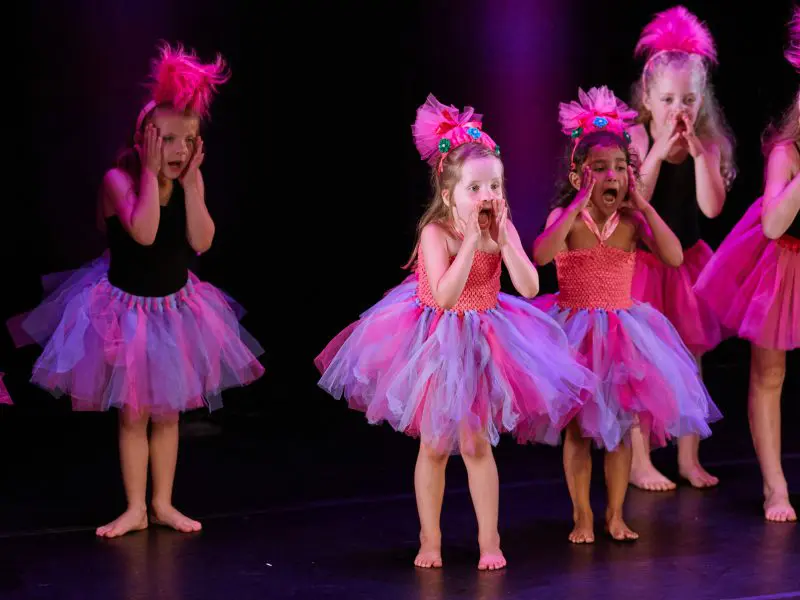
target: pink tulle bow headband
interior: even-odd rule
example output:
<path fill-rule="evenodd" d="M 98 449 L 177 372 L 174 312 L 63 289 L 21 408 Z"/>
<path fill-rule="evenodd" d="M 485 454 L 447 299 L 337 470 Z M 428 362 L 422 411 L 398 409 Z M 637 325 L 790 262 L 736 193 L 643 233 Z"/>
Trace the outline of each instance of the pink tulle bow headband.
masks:
<path fill-rule="evenodd" d="M 415 123 L 411 126 L 415 144 L 422 158 L 442 172 L 444 159 L 450 151 L 466 143 L 479 143 L 491 148 L 498 157 L 501 149 L 482 129 L 482 115 L 475 113 L 473 107 L 465 107 L 463 112 L 452 106 L 444 106 L 431 93 L 423 105 L 418 108 Z"/>
<path fill-rule="evenodd" d="M 717 55 L 713 38 L 709 30 L 697 17 L 682 6 L 677 6 L 656 14 L 652 21 L 645 26 L 634 51 L 635 56 L 644 56 L 648 58 L 643 70 L 643 77 L 648 71 L 656 58 L 661 55 L 668 52 L 680 52 L 693 55 L 697 55 L 712 64 L 717 64 Z"/>
<path fill-rule="evenodd" d="M 188 110 L 202 119 L 208 116 L 209 108 L 218 86 L 229 80 L 230 74 L 222 57 L 218 55 L 213 63 L 205 64 L 199 61 L 194 52 L 188 52 L 180 45 L 174 48 L 165 43 L 161 45 L 159 57 L 152 62 L 150 90 L 151 99 L 140 112 L 137 119 L 136 130 L 140 130 L 147 115 L 159 105 L 169 105 L 178 110 Z"/>
<path fill-rule="evenodd" d="M 603 85 L 599 88 L 591 88 L 587 93 L 579 88 L 579 100 L 568 103 L 559 103 L 559 120 L 563 133 L 570 136 L 573 142 L 570 162 L 574 161 L 574 154 L 580 142 L 586 135 L 598 131 L 610 131 L 630 143 L 631 138 L 627 128 L 633 124 L 638 113 L 616 98 L 613 92 Z"/>

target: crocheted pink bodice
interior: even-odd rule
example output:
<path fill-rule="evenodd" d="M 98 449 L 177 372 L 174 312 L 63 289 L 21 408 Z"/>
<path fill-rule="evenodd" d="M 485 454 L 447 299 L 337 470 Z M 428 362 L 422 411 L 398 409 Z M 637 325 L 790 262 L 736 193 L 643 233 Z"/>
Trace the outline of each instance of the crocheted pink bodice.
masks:
<path fill-rule="evenodd" d="M 491 309 L 496 307 L 500 291 L 501 259 L 500 254 L 476 251 L 467 281 L 461 295 L 452 310 L 461 313 L 471 310 L 481 311 Z M 442 310 L 434 300 L 420 247 L 416 269 L 418 277 L 418 283 L 417 296 L 422 304 L 438 310 Z M 452 263 L 455 257 L 451 257 L 450 262 Z"/>

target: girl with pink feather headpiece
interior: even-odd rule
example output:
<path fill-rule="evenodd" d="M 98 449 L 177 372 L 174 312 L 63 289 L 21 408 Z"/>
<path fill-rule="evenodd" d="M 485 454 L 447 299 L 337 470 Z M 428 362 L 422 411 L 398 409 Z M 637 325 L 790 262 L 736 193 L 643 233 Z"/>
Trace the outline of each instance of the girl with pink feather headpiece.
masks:
<path fill-rule="evenodd" d="M 573 505 L 574 527 L 568 538 L 573 543 L 594 543 L 594 518 L 590 504 L 591 444 L 605 449 L 605 471 L 608 494 L 605 529 L 616 541 L 632 541 L 639 537 L 624 521 L 623 510 L 631 466 L 631 436 L 646 426 L 651 444 L 662 445 L 685 434 L 710 435 L 709 422 L 721 417 L 703 385 L 695 361 L 668 320 L 650 305 L 634 300 L 631 292 L 637 245 L 642 243 L 668 266 L 679 267 L 684 257 L 677 237 L 638 189 L 638 158 L 629 133 L 636 115 L 606 87 L 579 92 L 579 101 L 560 105 L 559 118 L 563 133 L 569 137 L 564 185 L 542 233 L 534 243 L 535 263 L 543 265 L 555 260 L 560 293 L 533 300 L 561 325 L 580 360 L 598 379 L 598 387 L 567 427 L 564 444 L 564 468 Z"/>
<path fill-rule="evenodd" d="M 503 165 L 496 142 L 483 130 L 482 117 L 469 107 L 462 111 L 442 104 L 431 95 L 419 109 L 412 131 L 418 151 L 431 167 L 433 196 L 419 224 L 418 241 L 411 259 L 415 272 L 331 341 L 315 361 L 322 374 L 319 385 L 336 398 L 345 397 L 351 408 L 365 412 L 369 423 L 387 422 L 396 430 L 421 439 L 415 475 L 421 546 L 414 565 L 425 568 L 442 567 L 440 517 L 448 456 L 460 452 L 467 469 L 478 522 L 479 570 L 505 567 L 498 531 L 498 477 L 492 451 L 502 432 L 514 432 L 520 442 L 536 440 L 556 444 L 560 430 L 582 403 L 582 393 L 594 387 L 591 373 L 577 364 L 558 325 L 526 301 L 500 292 L 501 267 L 504 263 L 518 292 L 529 299 L 538 292 L 538 275 L 523 248 L 506 206 Z"/>
<path fill-rule="evenodd" d="M 710 307 L 728 332 L 751 342 L 751 362 L 748 410 L 752 435 L 762 472 L 765 519 L 776 522 L 797 521 L 797 514 L 790 501 L 787 483 L 781 464 L 781 417 L 780 404 L 786 369 L 786 352 L 800 348 L 800 91 L 797 91 L 791 106 L 778 126 L 768 128 L 763 144 L 767 164 L 764 193 L 751 207 L 723 242 L 696 282 L 695 291 Z M 785 58 L 800 72 L 800 8 L 795 7 L 790 27 L 791 42 Z"/>
<path fill-rule="evenodd" d="M 9 324 L 18 345 L 35 341 L 44 348 L 34 367 L 32 381 L 57 396 L 69 395 L 75 410 L 119 410 L 119 440 L 121 467 L 128 508 L 118 519 L 96 530 L 99 536 L 116 537 L 155 523 L 184 532 L 199 531 L 201 524 L 183 515 L 171 504 L 178 445 L 178 417 L 181 412 L 206 407 L 213 409 L 221 405 L 220 393 L 226 388 L 248 384 L 264 372 L 256 357 L 264 351 L 240 326 L 236 312 L 222 292 L 189 272 L 190 258 L 209 249 L 214 235 L 214 223 L 206 209 L 204 181 L 200 170 L 205 151 L 199 132 L 200 121 L 207 117 L 216 88 L 229 77 L 221 56 L 212 64 L 204 64 L 192 53 L 164 44 L 153 67 L 150 98 L 137 118 L 132 146 L 104 176 L 99 196 L 99 208 L 107 233 L 109 252 L 85 268 L 63 275 L 45 277 L 44 287 L 54 290 L 39 307 Z M 150 510 L 145 504 L 149 462 L 153 483 Z"/>
<path fill-rule="evenodd" d="M 717 62 L 716 46 L 709 30 L 697 17 L 682 6 L 677 6 L 657 14 L 643 30 L 634 53 L 645 59 L 642 75 L 634 87 L 634 105 L 639 112 L 639 124 L 631 129 L 633 143 L 642 161 L 641 174 L 644 198 L 652 204 L 681 241 L 684 257 L 683 264 L 677 268 L 666 265 L 644 247 L 639 249 L 633 286 L 634 297 L 653 306 L 670 320 L 694 355 L 698 357 L 718 344 L 722 335 L 719 323 L 707 305 L 695 295 L 692 286 L 714 252 L 701 238 L 700 225 L 701 215 L 713 219 L 721 213 L 728 189 L 735 176 L 733 157 L 734 141 L 713 92 L 710 70 Z M 647 433 L 633 435 L 634 452 L 630 483 L 645 490 L 662 491 L 674 489 L 676 485 L 655 468 L 651 460 Z M 680 475 L 697 488 L 717 485 L 718 479 L 704 470 L 699 461 L 699 438 L 689 436 L 679 441 L 678 459 Z"/>

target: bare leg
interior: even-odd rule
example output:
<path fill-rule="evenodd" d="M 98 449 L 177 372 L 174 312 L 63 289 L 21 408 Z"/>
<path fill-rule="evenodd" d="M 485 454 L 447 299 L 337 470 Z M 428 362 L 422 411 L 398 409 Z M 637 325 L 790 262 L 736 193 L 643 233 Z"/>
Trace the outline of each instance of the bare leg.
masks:
<path fill-rule="evenodd" d="M 676 489 L 676 484 L 667 478 L 655 468 L 651 461 L 649 439 L 649 430 L 642 425 L 638 425 L 631 429 L 632 462 L 629 483 L 638 488 L 648 491 L 669 491 Z"/>
<path fill-rule="evenodd" d="M 783 351 L 761 348 L 753 344 L 752 348 L 749 399 L 749 421 L 755 449 L 761 468 L 764 485 L 764 502 L 765 518 L 770 521 L 780 522 L 797 521 L 796 513 L 789 500 L 788 488 L 781 464 L 781 426 L 780 401 L 786 367 L 786 355 Z"/>
<path fill-rule="evenodd" d="M 148 414 L 133 415 L 123 409 L 119 414 L 119 442 L 120 462 L 127 503 L 127 510 L 114 521 L 97 529 L 96 535 L 109 538 L 121 536 L 129 532 L 145 529 L 148 525 L 146 505 L 147 471 L 149 449 L 148 448 L 147 427 L 149 418 Z"/>
<path fill-rule="evenodd" d="M 491 446 L 487 439 L 479 435 L 471 436 L 465 433 L 462 437 L 462 455 L 468 474 L 470 491 L 478 523 L 478 538 L 480 550 L 480 557 L 478 566 L 479 570 L 496 570 L 504 568 L 507 563 L 500 547 L 500 538 L 498 529 L 499 497 L 499 478 Z"/>
<path fill-rule="evenodd" d="M 719 483 L 719 479 L 706 471 L 700 463 L 699 456 L 699 450 L 700 440 L 699 436 L 693 434 L 681 437 L 678 441 L 678 458 L 679 472 L 682 477 L 690 482 L 691 485 L 696 488 L 706 488 L 715 486 Z M 702 375 L 702 366 L 701 359 L 697 357 L 698 368 Z"/>
<path fill-rule="evenodd" d="M 630 541 L 638 539 L 638 534 L 629 528 L 623 520 L 623 508 L 628 485 L 631 463 L 632 449 L 623 443 L 618 446 L 614 451 L 606 453 L 604 462 L 606 484 L 608 492 L 608 505 L 606 513 L 606 528 L 609 534 L 617 541 Z"/>
<path fill-rule="evenodd" d="M 563 457 L 563 463 L 568 487 L 573 506 L 573 513 L 574 527 L 569 536 L 569 541 L 578 544 L 594 542 L 593 515 L 590 503 L 590 490 L 592 465 L 591 456 L 591 440 L 583 438 L 577 420 L 573 420 L 566 428 Z"/>
<path fill-rule="evenodd" d="M 200 531 L 202 527 L 200 523 L 187 517 L 172 506 L 172 494 L 178 451 L 179 427 L 177 413 L 174 417 L 164 420 L 153 421 L 150 442 L 150 455 L 153 484 L 152 513 L 152 523 L 163 525 L 185 533 Z"/>
<path fill-rule="evenodd" d="M 415 491 L 421 527 L 420 538 L 420 550 L 414 561 L 415 566 L 426 568 L 438 568 L 442 567 L 440 518 L 445 484 L 445 471 L 449 456 L 439 452 L 421 442 L 415 469 Z"/>

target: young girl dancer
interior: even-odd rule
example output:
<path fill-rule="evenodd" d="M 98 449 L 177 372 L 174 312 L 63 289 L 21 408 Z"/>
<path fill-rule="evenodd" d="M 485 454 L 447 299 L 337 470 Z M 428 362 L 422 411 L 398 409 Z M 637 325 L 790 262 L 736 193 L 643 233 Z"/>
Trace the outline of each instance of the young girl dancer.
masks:
<path fill-rule="evenodd" d="M 653 445 L 664 445 L 668 440 L 687 434 L 710 435 L 708 421 L 719 416 L 701 381 L 695 361 L 668 320 L 651 306 L 632 300 L 631 291 L 637 243 L 643 242 L 655 255 L 672 267 L 679 267 L 682 261 L 681 243 L 637 189 L 637 164 L 627 129 L 636 114 L 604 87 L 580 93 L 580 101 L 559 105 L 562 129 L 571 139 L 567 151 L 569 169 L 555 209 L 549 215 L 545 230 L 534 243 L 534 258 L 539 265 L 555 259 L 560 293 L 535 301 L 562 325 L 573 348 L 599 379 L 599 388 L 567 428 L 564 450 L 564 466 L 573 507 L 574 528 L 568 539 L 575 544 L 594 542 L 593 515 L 590 505 L 591 442 L 606 450 L 605 463 L 608 503 L 605 518 L 607 532 L 617 541 L 635 540 L 639 537 L 622 519 L 631 462 L 630 434 L 642 427 Z"/>
<path fill-rule="evenodd" d="M 22 324 L 25 334 L 45 347 L 34 367 L 32 381 L 57 395 L 71 395 L 74 410 L 119 409 L 119 450 L 128 509 L 117 520 L 97 529 L 98 536 L 115 537 L 157 523 L 186 533 L 200 530 L 201 524 L 181 514 L 171 503 L 178 447 L 178 413 L 201 407 L 218 408 L 222 389 L 251 382 L 264 372 L 256 357 L 262 350 L 240 326 L 235 314 L 222 292 L 188 272 L 190 257 L 211 247 L 215 227 L 206 207 L 204 184 L 200 169 L 205 150 L 198 130 L 218 85 L 229 78 L 221 56 L 212 64 L 202 64 L 193 54 L 164 45 L 153 69 L 152 98 L 139 113 L 132 145 L 105 176 L 100 191 L 100 208 L 108 234 L 109 254 L 68 277 L 45 302 L 29 314 Z M 145 501 L 149 461 L 153 484 L 149 518 Z"/>
<path fill-rule="evenodd" d="M 778 127 L 768 129 L 763 146 L 767 162 L 764 194 L 752 206 L 724 241 L 696 284 L 696 293 L 712 307 L 724 326 L 752 344 L 749 395 L 749 417 L 752 436 L 762 471 L 765 516 L 768 521 L 797 521 L 796 511 L 790 503 L 787 484 L 781 464 L 781 429 L 780 400 L 786 369 L 786 352 L 800 347 L 800 91 Z M 785 56 L 800 72 L 800 9 L 796 9 L 791 25 L 792 46 Z"/>
<path fill-rule="evenodd" d="M 448 455 L 460 453 L 465 463 L 478 522 L 480 554 L 479 569 L 498 569 L 505 566 L 498 530 L 498 475 L 491 447 L 497 443 L 501 432 L 514 430 L 521 441 L 541 438 L 557 444 L 558 432 L 580 405 L 580 393 L 592 388 L 592 375 L 573 360 L 564 334 L 553 321 L 521 299 L 500 293 L 501 264 L 506 264 L 515 287 L 524 297 L 533 297 L 539 289 L 538 274 L 524 251 L 506 205 L 503 166 L 496 143 L 482 129 L 482 117 L 468 107 L 462 112 L 431 97 L 418 110 L 412 133 L 418 150 L 432 168 L 433 197 L 419 224 L 419 240 L 411 259 L 416 272 L 339 335 L 323 350 L 316 362 L 322 373 L 319 385 L 337 398 L 346 397 L 351 408 L 364 411 L 370 424 L 386 421 L 399 431 L 422 438 L 415 473 L 415 488 L 421 527 L 420 550 L 414 562 L 419 567 L 442 566 L 440 520 Z"/>
<path fill-rule="evenodd" d="M 681 242 L 685 262 L 678 267 L 665 264 L 645 248 L 639 248 L 633 286 L 633 298 L 650 304 L 670 320 L 694 355 L 698 357 L 719 343 L 721 335 L 719 325 L 712 312 L 694 294 L 692 286 L 712 255 L 711 249 L 700 237 L 700 214 L 713 219 L 722 212 L 727 190 L 734 177 L 733 140 L 713 92 L 709 69 L 717 61 L 713 38 L 707 28 L 685 8 L 678 6 L 658 14 L 644 29 L 636 48 L 636 54 L 645 56 L 647 61 L 634 91 L 634 106 L 639 112 L 639 124 L 630 131 L 634 146 L 644 160 L 641 168 L 642 194 L 658 212 Z M 632 484 L 645 490 L 662 491 L 674 489 L 676 485 L 653 467 L 646 435 L 633 434 Z M 679 474 L 696 488 L 717 485 L 718 479 L 706 472 L 699 462 L 699 437 L 690 435 L 680 439 L 678 445 Z"/>

